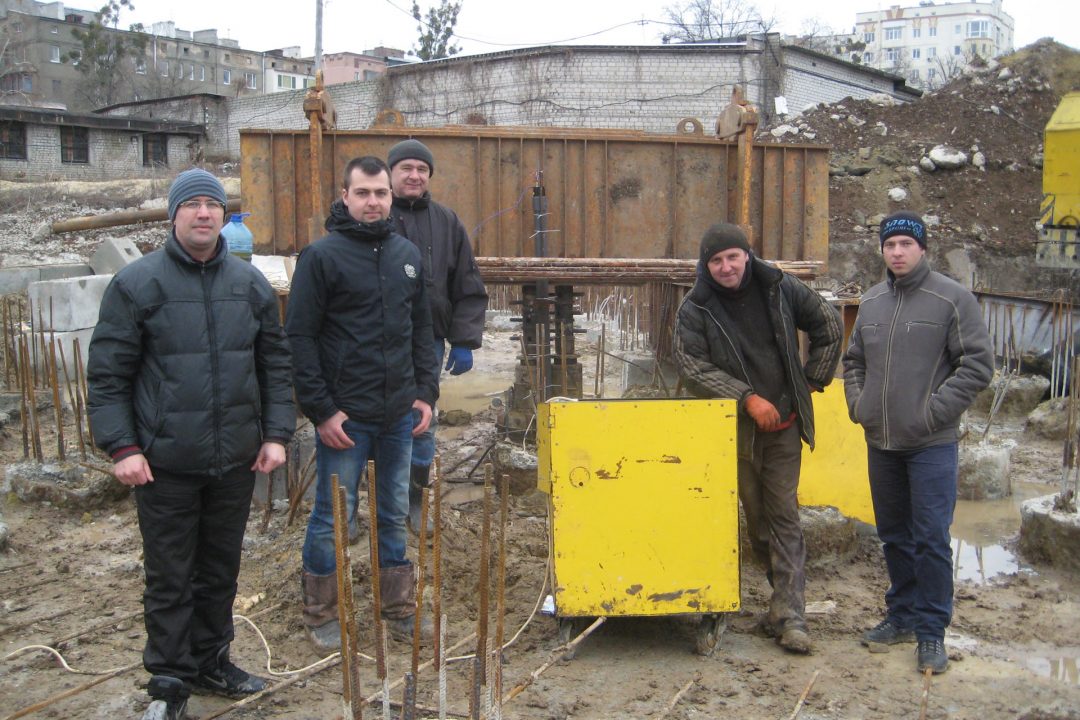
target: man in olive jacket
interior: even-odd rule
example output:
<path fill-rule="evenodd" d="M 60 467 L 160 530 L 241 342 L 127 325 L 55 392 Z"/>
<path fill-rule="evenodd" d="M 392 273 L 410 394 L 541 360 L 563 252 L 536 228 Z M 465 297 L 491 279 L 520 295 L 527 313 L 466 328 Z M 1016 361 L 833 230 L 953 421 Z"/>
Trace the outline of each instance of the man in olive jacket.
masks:
<path fill-rule="evenodd" d="M 950 529 L 957 493 L 959 423 L 962 414 L 992 379 L 994 361 L 990 338 L 973 294 L 952 280 L 931 270 L 926 257 L 927 227 L 919 215 L 903 210 L 887 217 L 880 226 L 881 247 L 888 278 L 864 293 L 844 361 L 845 390 L 850 418 L 863 426 L 868 447 L 869 479 L 878 532 L 892 584 L 886 594 L 887 618 L 862 636 L 865 645 L 918 641 L 917 668 L 938 673 L 948 669 L 943 635 L 951 619 L 953 591 Z"/>
<path fill-rule="evenodd" d="M 755 258 L 744 233 L 735 225 L 720 222 L 708 228 L 701 242 L 697 281 L 678 309 L 674 351 L 689 390 L 699 397 L 731 398 L 738 400 L 738 487 L 754 555 L 764 564 L 773 592 L 768 613 L 758 627 L 790 652 L 804 654 L 812 650 L 805 622 L 805 549 L 797 498 L 803 441 L 814 447 L 814 417 L 810 391 L 823 389 L 833 378 L 841 352 L 842 334 L 838 313 L 818 294 L 797 279 Z M 808 360 L 801 362 L 797 333 L 805 330 L 809 339 Z"/>
<path fill-rule="evenodd" d="M 167 198 L 173 227 L 163 249 L 147 255 L 118 272 L 106 290 L 89 350 L 88 377 L 90 419 L 96 444 L 113 458 L 116 479 L 134 488 L 144 552 L 145 575 L 144 612 L 147 638 L 142 661 L 152 676 L 148 689 L 152 699 L 146 718 L 182 718 L 191 685 L 236 698 L 262 690 L 266 683 L 230 663 L 228 651 L 233 637 L 232 607 L 256 471 L 268 473 L 285 461 L 285 448 L 295 429 L 288 344 L 280 324 L 277 298 L 263 274 L 231 254 L 221 236 L 226 200 L 223 185 L 211 174 L 195 168 L 178 175 Z"/>

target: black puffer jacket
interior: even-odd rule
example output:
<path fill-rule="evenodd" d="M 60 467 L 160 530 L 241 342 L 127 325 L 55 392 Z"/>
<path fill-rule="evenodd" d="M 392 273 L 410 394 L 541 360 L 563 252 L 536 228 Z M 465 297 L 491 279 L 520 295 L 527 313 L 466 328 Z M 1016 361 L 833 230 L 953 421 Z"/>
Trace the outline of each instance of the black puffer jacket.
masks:
<path fill-rule="evenodd" d="M 435 337 L 448 340 L 451 345 L 475 349 L 481 347 L 488 295 L 476 263 L 467 233 L 456 213 L 432 200 L 427 193 L 422 198 L 411 200 L 394 197 L 392 215 L 397 232 L 411 240 L 421 251 Z"/>
<path fill-rule="evenodd" d="M 803 439 L 813 449 L 815 434 L 813 408 L 808 382 L 821 389 L 832 381 L 842 352 L 842 330 L 838 313 L 816 292 L 794 277 L 755 258 L 747 268 L 764 290 L 776 346 L 780 349 L 789 387 L 795 400 L 797 419 Z M 749 383 L 744 363 L 744 356 L 759 351 L 754 337 L 740 337 L 733 332 L 731 322 L 713 290 L 701 275 L 709 271 L 699 264 L 699 278 L 679 307 L 674 342 L 675 357 L 692 393 L 700 397 L 731 398 L 739 401 L 738 429 L 738 454 L 747 459 L 752 453 L 755 425 L 744 409 L 745 398 L 756 390 Z M 809 339 L 809 351 L 805 364 L 801 361 L 798 330 L 806 331 Z"/>
<path fill-rule="evenodd" d="M 205 263 L 192 260 L 171 233 L 164 249 L 152 253 L 119 271 L 105 292 L 89 350 L 88 366 L 89 410 L 96 445 L 108 453 L 130 446 L 139 446 L 151 466 L 175 473 L 220 475 L 236 467 L 252 464 L 264 439 L 287 443 L 295 428 L 288 343 L 280 326 L 277 298 L 263 275 L 249 264 L 229 255 L 221 241 L 216 255 Z"/>
<path fill-rule="evenodd" d="M 295 388 L 302 412 L 317 425 L 341 410 L 354 421 L 388 424 L 406 415 L 417 398 L 434 407 L 438 394 L 437 371 L 430 317 L 419 250 L 410 241 L 391 231 L 391 223 L 361 224 L 352 219 L 341 200 L 334 202 L 325 226 L 330 233 L 302 251 L 294 274 L 287 311 L 286 329 L 293 348 Z"/>

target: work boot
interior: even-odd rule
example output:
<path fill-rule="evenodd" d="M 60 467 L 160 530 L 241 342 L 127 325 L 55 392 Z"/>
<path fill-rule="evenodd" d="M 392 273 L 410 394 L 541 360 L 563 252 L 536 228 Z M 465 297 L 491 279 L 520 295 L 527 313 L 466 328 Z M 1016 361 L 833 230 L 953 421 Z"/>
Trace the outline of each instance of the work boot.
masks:
<path fill-rule="evenodd" d="M 415 615 L 417 611 L 416 596 L 416 584 L 414 566 L 409 563 L 402 566 L 380 568 L 380 589 L 381 611 L 389 636 L 396 641 L 411 643 L 414 631 Z M 427 644 L 433 641 L 433 628 L 431 620 L 421 617 L 420 639 L 422 644 Z"/>
<path fill-rule="evenodd" d="M 430 466 L 411 465 L 410 470 L 409 499 L 409 511 L 407 519 L 407 526 L 414 535 L 419 536 L 420 532 L 422 501 L 423 495 L 429 485 Z M 428 538 L 432 538 L 434 531 L 434 523 L 430 515 L 431 509 L 429 505 L 429 515 L 426 533 Z"/>
<path fill-rule="evenodd" d="M 151 700 L 141 720 L 185 720 L 189 692 L 182 680 L 169 676 L 155 675 L 151 677 L 147 690 Z"/>
<path fill-rule="evenodd" d="M 886 618 L 873 628 L 863 633 L 860 642 L 867 647 L 873 644 L 891 645 L 895 644 L 915 642 L 915 635 L 912 630 L 900 627 L 890 619 Z"/>
<path fill-rule="evenodd" d="M 812 645 L 809 636 L 804 627 L 787 625 L 777 639 L 777 643 L 785 650 L 794 654 L 801 654 L 806 655 L 812 653 Z"/>
<path fill-rule="evenodd" d="M 945 672 L 948 667 L 948 659 L 943 640 L 937 639 L 919 640 L 917 647 L 917 667 L 919 672 L 923 672 L 929 669 L 936 675 Z"/>
<path fill-rule="evenodd" d="M 242 698 L 264 690 L 267 686 L 266 680 L 260 677 L 252 675 L 232 663 L 229 658 L 229 646 L 225 645 L 218 651 L 211 669 L 200 672 L 194 683 L 195 687 L 208 691 L 215 694 L 235 699 Z"/>
<path fill-rule="evenodd" d="M 322 577 L 302 570 L 303 620 L 310 641 L 319 651 L 336 651 L 340 649 L 341 639 L 341 631 L 337 607 L 338 591 L 336 572 Z"/>

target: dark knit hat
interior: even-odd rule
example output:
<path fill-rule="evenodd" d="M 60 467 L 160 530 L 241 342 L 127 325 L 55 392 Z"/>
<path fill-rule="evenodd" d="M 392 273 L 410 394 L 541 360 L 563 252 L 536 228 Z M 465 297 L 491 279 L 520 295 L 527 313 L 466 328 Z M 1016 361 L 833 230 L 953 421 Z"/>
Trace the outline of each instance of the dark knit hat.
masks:
<path fill-rule="evenodd" d="M 429 167 L 430 171 L 430 175 L 434 175 L 435 168 L 433 156 L 430 150 L 421 141 L 414 139 L 407 139 L 396 144 L 390 149 L 387 160 L 387 164 L 391 169 L 399 162 L 406 159 L 415 159 L 425 162 Z"/>
<path fill-rule="evenodd" d="M 728 223 L 715 223 L 707 229 L 701 241 L 700 248 L 700 260 L 705 265 L 716 253 L 733 248 L 738 248 L 750 253 L 751 249 L 745 233 L 739 226 Z"/>
<path fill-rule="evenodd" d="M 200 196 L 206 196 L 218 201 L 224 206 L 227 201 L 224 185 L 213 174 L 198 168 L 183 171 L 174 179 L 168 194 L 168 209 L 170 221 L 174 219 L 180 204 L 185 201 Z"/>
<path fill-rule="evenodd" d="M 898 211 L 886 217 L 880 224 L 879 235 L 881 247 L 888 238 L 898 235 L 905 235 L 913 238 L 925 250 L 927 245 L 927 235 L 925 221 L 917 214 L 910 211 Z"/>

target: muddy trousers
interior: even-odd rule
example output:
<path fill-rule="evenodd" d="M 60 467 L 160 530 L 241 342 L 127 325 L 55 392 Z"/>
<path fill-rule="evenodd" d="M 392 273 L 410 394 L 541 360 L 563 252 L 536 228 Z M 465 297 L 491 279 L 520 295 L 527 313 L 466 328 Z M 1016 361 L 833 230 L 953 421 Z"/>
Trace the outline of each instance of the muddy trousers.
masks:
<path fill-rule="evenodd" d="M 804 614 L 805 602 L 805 547 L 799 515 L 797 493 L 801 464 L 802 443 L 797 423 L 784 430 L 772 433 L 755 432 L 752 458 L 738 460 L 738 481 L 739 495 L 746 519 L 749 538 L 755 558 L 764 565 L 773 590 L 769 609 L 768 622 L 780 631 L 787 627 L 805 628 Z"/>
<path fill-rule="evenodd" d="M 945 629 L 951 621 L 953 600 L 952 555 L 950 530 L 957 497 L 958 453 L 957 442 L 915 450 L 891 451 L 868 447 L 868 466 L 871 492 L 877 526 L 891 583 L 885 597 L 889 619 L 898 627 L 914 630 L 918 640 L 944 639 Z"/>
<path fill-rule="evenodd" d="M 218 477 L 174 474 L 152 467 L 154 482 L 134 488 L 143 545 L 146 582 L 144 594 L 144 616 L 147 638 L 143 656 L 145 669 L 153 675 L 171 676 L 189 683 L 202 671 L 214 669 L 218 650 L 230 644 L 234 636 L 232 612 L 240 566 L 242 544 L 256 477 L 246 465 Z"/>

